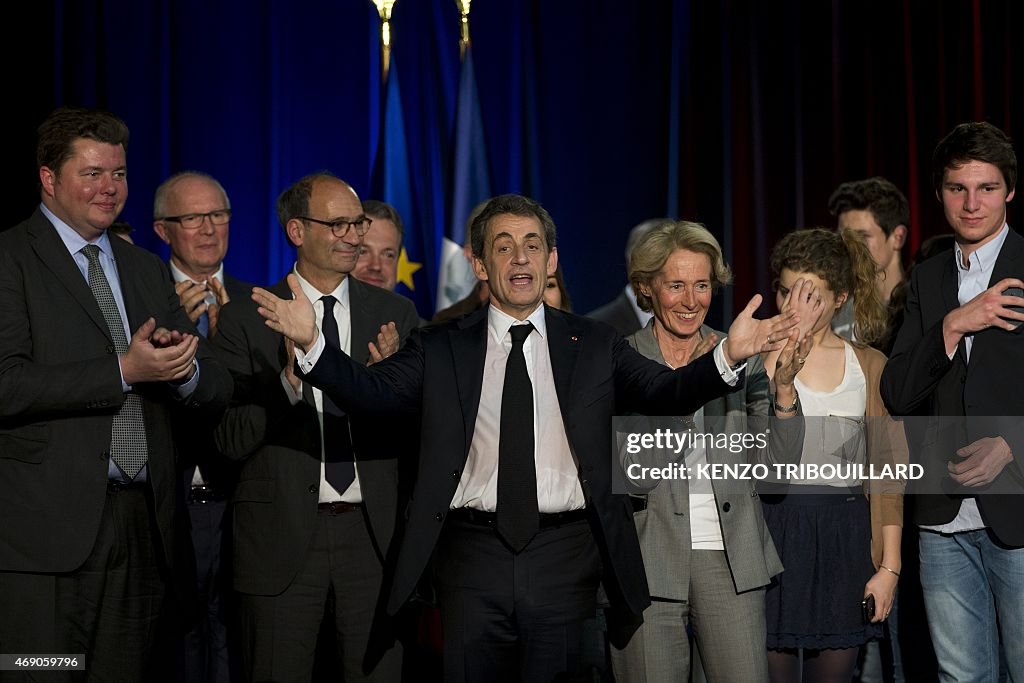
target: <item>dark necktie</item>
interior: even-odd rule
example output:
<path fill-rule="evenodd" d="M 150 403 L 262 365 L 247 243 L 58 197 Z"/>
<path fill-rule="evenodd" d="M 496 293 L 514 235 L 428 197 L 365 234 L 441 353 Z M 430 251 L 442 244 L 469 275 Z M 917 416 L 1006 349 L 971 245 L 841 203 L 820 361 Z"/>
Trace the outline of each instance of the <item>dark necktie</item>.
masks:
<path fill-rule="evenodd" d="M 497 531 L 514 552 L 520 552 L 537 532 L 539 523 L 535 455 L 533 394 L 523 349 L 525 340 L 534 328 L 531 323 L 511 326 L 512 345 L 506 364 L 500 414 L 499 451 L 496 522 Z"/>
<path fill-rule="evenodd" d="M 142 402 L 137 394 L 127 393 L 119 411 L 114 417 L 111 436 L 111 456 L 115 462 L 128 477 L 133 479 L 147 462 L 148 452 Z M 106 322 L 115 350 L 119 355 L 127 352 L 128 344 L 122 320 L 111 290 L 99 260 L 99 246 L 87 244 L 82 250 L 88 261 L 88 282 Z"/>
<path fill-rule="evenodd" d="M 328 482 L 340 495 L 353 483 L 355 477 L 353 452 L 350 435 L 348 417 L 324 392 L 322 396 L 323 414 L 323 439 L 325 458 L 325 475 Z M 333 310 L 336 299 L 331 295 L 320 297 L 324 308 L 322 328 L 326 344 L 340 350 L 340 336 Z"/>

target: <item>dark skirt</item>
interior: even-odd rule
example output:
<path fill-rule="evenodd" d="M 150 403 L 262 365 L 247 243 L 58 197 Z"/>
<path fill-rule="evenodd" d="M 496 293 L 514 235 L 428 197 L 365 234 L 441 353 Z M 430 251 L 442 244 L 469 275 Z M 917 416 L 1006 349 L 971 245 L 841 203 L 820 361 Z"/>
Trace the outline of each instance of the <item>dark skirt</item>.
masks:
<path fill-rule="evenodd" d="M 786 570 L 772 580 L 766 594 L 768 648 L 842 649 L 859 646 L 882 635 L 882 625 L 866 623 L 863 619 L 862 604 L 864 587 L 875 572 L 871 559 L 871 527 L 868 500 L 858 490 L 841 493 L 804 493 L 785 495 L 762 495 L 764 517 Z M 822 491 L 823 487 L 801 487 L 808 491 Z"/>

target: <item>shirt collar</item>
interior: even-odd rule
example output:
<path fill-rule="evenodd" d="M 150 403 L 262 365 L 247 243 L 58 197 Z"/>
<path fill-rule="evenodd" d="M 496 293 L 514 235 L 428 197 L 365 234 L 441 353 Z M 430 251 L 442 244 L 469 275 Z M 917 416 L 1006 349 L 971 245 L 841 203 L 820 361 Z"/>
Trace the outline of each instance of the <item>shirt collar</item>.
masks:
<path fill-rule="evenodd" d="M 349 276 L 344 277 L 340 284 L 331 292 L 321 292 L 298 273 L 297 266 L 292 269 L 300 284 L 302 291 L 312 303 L 316 303 L 320 298 L 328 294 L 333 296 L 345 310 L 349 310 Z"/>
<path fill-rule="evenodd" d="M 53 225 L 68 251 L 73 255 L 80 252 L 82 248 L 89 244 L 94 244 L 99 247 L 102 252 L 113 259 L 113 255 L 109 235 L 105 230 L 95 242 L 88 242 L 75 230 L 60 219 L 43 204 L 39 204 L 41 211 Z"/>
<path fill-rule="evenodd" d="M 491 304 L 488 309 L 488 326 L 490 333 L 497 342 L 501 343 L 505 338 L 510 328 L 519 321 Z M 530 321 L 542 338 L 546 336 L 546 324 L 545 305 L 541 303 L 523 322 Z"/>
<path fill-rule="evenodd" d="M 172 276 L 175 283 L 186 281 L 196 282 L 196 284 L 206 284 L 206 281 L 201 282 L 197 282 L 180 270 L 173 261 L 168 261 Z M 214 275 L 221 284 L 224 284 L 224 273 L 223 264 L 221 264 Z"/>
<path fill-rule="evenodd" d="M 968 259 L 972 269 L 976 266 L 980 268 L 982 272 L 991 272 L 1009 232 L 1008 224 L 1005 223 L 1001 230 L 994 239 L 975 250 Z M 955 243 L 954 255 L 957 268 L 962 274 L 966 274 L 970 269 L 963 265 L 962 251 L 959 243 Z"/>

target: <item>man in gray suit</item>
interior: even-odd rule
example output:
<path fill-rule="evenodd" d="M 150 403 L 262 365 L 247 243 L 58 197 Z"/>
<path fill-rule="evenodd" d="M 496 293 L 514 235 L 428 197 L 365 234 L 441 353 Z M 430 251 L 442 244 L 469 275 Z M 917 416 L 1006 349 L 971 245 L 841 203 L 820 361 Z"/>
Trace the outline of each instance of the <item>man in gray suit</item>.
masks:
<path fill-rule="evenodd" d="M 251 299 L 233 299 L 221 312 L 215 347 L 235 378 L 234 402 L 219 429 L 220 445 L 226 456 L 245 459 L 233 499 L 234 586 L 241 594 L 243 660 L 249 680 L 310 681 L 317 635 L 326 607 L 333 605 L 332 622 L 346 680 L 396 681 L 400 678 L 401 652 L 397 645 L 386 650 L 378 663 L 367 656 L 383 579 L 383 565 L 394 530 L 399 505 L 397 456 L 415 448 L 378 416 L 342 412 L 321 392 L 294 376 L 292 349 L 264 323 Z M 376 345 L 382 326 L 393 321 L 403 339 L 419 322 L 411 301 L 348 276 L 356 264 L 361 240 L 370 224 L 352 187 L 326 172 L 305 177 L 284 191 L 278 200 L 278 219 L 298 253 L 294 272 L 332 343 L 362 362 L 379 357 Z M 291 296 L 284 279 L 270 290 Z"/>

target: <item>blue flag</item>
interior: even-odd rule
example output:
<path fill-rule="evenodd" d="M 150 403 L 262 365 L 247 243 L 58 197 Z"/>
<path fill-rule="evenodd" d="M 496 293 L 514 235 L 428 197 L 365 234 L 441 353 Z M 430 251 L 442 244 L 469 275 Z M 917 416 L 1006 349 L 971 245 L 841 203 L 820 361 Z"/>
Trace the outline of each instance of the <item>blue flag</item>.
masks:
<path fill-rule="evenodd" d="M 409 157 L 396 61 L 392 54 L 386 90 L 383 119 L 383 129 L 371 179 L 371 193 L 373 198 L 382 200 L 394 206 L 405 223 L 403 248 L 399 257 L 396 292 L 413 300 L 421 317 L 429 319 L 434 310 L 432 293 L 427 283 L 426 273 L 422 268 L 425 255 L 422 230 L 418 223 L 418 215 L 411 181 Z"/>
<path fill-rule="evenodd" d="M 441 250 L 437 300 L 437 310 L 448 307 L 468 295 L 476 283 L 476 278 L 462 249 L 468 235 L 466 222 L 475 205 L 491 197 L 491 188 L 481 111 L 476 84 L 471 48 L 467 47 L 460 76 L 453 144 L 453 159 L 450 191 L 449 218 Z"/>

